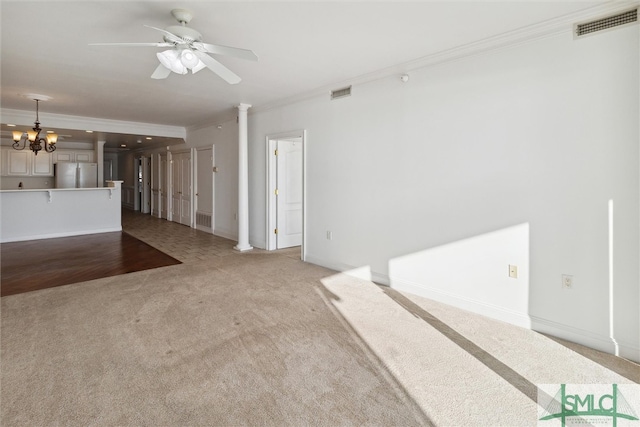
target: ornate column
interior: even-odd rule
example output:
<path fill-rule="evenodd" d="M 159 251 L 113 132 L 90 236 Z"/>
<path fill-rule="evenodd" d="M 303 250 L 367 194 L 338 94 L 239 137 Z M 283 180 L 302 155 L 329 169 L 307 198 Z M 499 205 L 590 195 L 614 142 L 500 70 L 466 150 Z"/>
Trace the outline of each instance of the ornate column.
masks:
<path fill-rule="evenodd" d="M 233 248 L 239 251 L 247 251 L 253 249 L 249 242 L 249 217 L 248 206 L 249 202 L 248 197 L 248 141 L 247 112 L 251 105 L 247 104 L 241 104 L 237 105 L 238 111 L 239 136 L 238 143 L 239 152 L 238 155 L 239 162 L 238 173 L 238 244 Z"/>

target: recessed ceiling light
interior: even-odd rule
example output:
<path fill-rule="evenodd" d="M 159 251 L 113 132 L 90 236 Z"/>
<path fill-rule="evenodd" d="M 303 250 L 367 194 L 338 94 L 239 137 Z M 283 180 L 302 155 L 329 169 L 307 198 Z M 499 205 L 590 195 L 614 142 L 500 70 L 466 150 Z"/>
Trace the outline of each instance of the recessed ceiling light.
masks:
<path fill-rule="evenodd" d="M 87 130 L 84 132 L 89 133 L 93 133 L 93 131 L 91 130 Z"/>
<path fill-rule="evenodd" d="M 147 137 L 144 139 L 148 140 L 152 140 L 152 138 L 151 137 Z"/>
<path fill-rule="evenodd" d="M 135 141 L 139 144 L 143 142 L 142 141 L 141 139 L 137 139 L 137 141 Z"/>
<path fill-rule="evenodd" d="M 48 134 L 53 133 L 55 132 L 52 130 L 47 130 L 46 133 L 50 133 Z"/>
<path fill-rule="evenodd" d="M 14 127 L 17 125 L 13 124 L 7 124 L 8 127 Z"/>
<path fill-rule="evenodd" d="M 126 148 L 126 146 L 128 145 L 124 144 L 119 145 L 124 148 Z"/>

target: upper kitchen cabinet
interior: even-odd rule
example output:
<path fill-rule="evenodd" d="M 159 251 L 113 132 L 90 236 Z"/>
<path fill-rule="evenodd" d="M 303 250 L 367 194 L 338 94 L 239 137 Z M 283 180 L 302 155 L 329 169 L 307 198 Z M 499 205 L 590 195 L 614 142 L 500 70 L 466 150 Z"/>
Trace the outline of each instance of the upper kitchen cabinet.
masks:
<path fill-rule="evenodd" d="M 2 176 L 54 176 L 53 161 L 53 156 L 43 150 L 36 155 L 30 150 L 17 151 L 10 147 L 2 147 Z"/>
<path fill-rule="evenodd" d="M 37 155 L 32 155 L 32 176 L 54 176 L 53 156 L 49 153 L 42 151 Z"/>
<path fill-rule="evenodd" d="M 58 149 L 53 154 L 54 158 L 53 163 L 62 162 L 86 162 L 90 163 L 94 162 L 94 150 L 80 150 Z"/>

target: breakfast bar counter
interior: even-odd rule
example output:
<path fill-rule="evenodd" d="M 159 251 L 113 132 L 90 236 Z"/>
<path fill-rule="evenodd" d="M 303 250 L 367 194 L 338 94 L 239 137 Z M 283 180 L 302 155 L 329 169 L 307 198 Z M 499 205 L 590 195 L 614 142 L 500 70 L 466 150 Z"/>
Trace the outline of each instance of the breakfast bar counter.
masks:
<path fill-rule="evenodd" d="M 118 231 L 122 231 L 121 218 L 121 181 L 107 181 L 108 187 L 5 190 L 0 191 L 0 243 L 40 239 Z"/>

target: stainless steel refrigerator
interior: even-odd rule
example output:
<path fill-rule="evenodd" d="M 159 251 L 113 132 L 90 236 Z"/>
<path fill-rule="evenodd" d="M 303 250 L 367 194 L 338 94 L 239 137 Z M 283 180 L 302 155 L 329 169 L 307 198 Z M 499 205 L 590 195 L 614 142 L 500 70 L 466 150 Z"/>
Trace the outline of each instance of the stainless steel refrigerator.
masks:
<path fill-rule="evenodd" d="M 95 163 L 57 162 L 54 166 L 55 184 L 55 188 L 92 188 L 97 187 L 97 164 Z"/>

